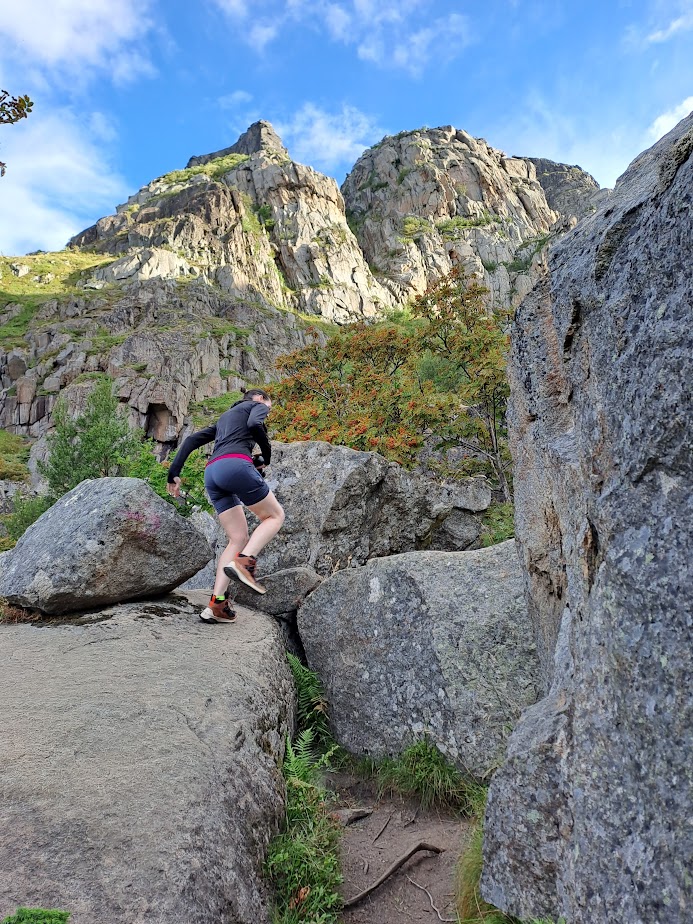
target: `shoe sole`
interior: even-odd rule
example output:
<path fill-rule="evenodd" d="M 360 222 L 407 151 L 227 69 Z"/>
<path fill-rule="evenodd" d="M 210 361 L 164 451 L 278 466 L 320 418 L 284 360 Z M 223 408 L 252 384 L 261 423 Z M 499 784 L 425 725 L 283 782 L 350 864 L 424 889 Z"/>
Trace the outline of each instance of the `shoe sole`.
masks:
<path fill-rule="evenodd" d="M 226 623 L 233 623 L 236 621 L 236 617 L 229 619 L 217 617 L 210 608 L 206 608 L 200 615 L 200 620 L 207 624 Z"/>
<path fill-rule="evenodd" d="M 266 588 L 256 582 L 243 571 L 234 567 L 235 563 L 231 562 L 229 565 L 225 566 L 223 570 L 227 577 L 236 578 L 259 594 L 266 594 Z"/>

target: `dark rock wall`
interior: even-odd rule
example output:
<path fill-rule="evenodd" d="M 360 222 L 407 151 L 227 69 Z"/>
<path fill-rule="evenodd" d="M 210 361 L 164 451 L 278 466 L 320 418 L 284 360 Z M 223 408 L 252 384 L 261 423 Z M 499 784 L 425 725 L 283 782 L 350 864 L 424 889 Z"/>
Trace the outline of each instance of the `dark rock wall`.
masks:
<path fill-rule="evenodd" d="M 524 158 L 534 165 L 536 170 L 536 177 L 543 189 L 550 207 L 563 215 L 581 218 L 595 211 L 600 198 L 599 193 L 608 194 L 608 190 L 601 191 L 598 183 L 591 175 L 578 166 L 559 163 L 543 158 Z"/>
<path fill-rule="evenodd" d="M 693 838 L 685 819 L 692 797 L 691 728 L 693 572 L 690 561 L 693 532 L 693 316 L 693 115 L 633 162 L 606 203 L 555 247 L 550 260 L 550 279 L 521 305 L 514 327 L 511 419 L 517 507 L 517 531 L 544 672 L 546 698 L 528 710 L 511 740 L 507 762 L 492 783 L 487 814 L 483 891 L 486 898 L 520 918 L 564 915 L 569 924 L 681 924 L 692 919 L 690 868 Z"/>

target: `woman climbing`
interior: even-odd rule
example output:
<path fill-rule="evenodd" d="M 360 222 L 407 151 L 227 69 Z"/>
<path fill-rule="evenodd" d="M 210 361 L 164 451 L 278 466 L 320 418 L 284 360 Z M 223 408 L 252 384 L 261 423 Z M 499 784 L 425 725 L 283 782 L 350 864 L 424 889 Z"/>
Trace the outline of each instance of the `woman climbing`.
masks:
<path fill-rule="evenodd" d="M 264 422 L 273 404 L 265 391 L 254 388 L 244 392 L 244 397 L 222 414 L 217 423 L 194 433 L 185 439 L 169 469 L 167 491 L 174 497 L 180 497 L 180 473 L 187 458 L 194 450 L 214 440 L 214 450 L 205 470 L 205 487 L 229 542 L 219 559 L 212 597 L 200 618 L 207 623 L 236 621 L 236 612 L 229 607 L 228 588 L 231 577 L 235 577 L 260 594 L 267 590 L 257 582 L 255 574 L 257 555 L 277 533 L 284 522 L 284 511 L 267 485 L 262 474 L 271 457 L 271 446 Z M 247 506 L 259 519 L 260 523 L 249 537 L 243 505 Z M 255 443 L 259 446 L 262 455 L 253 457 L 252 452 Z"/>

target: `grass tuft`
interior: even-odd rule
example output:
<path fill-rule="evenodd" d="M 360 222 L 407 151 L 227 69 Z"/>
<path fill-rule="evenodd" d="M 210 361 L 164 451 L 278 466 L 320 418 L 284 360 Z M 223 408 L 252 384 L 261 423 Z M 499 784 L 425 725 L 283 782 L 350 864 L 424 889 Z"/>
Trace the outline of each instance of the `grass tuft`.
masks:
<path fill-rule="evenodd" d="M 515 533 L 514 526 L 514 506 L 512 501 L 500 504 L 493 504 L 483 515 L 482 547 L 489 547 L 514 537 Z"/>
<path fill-rule="evenodd" d="M 342 902 L 338 889 L 342 881 L 338 850 L 340 829 L 330 815 L 328 794 L 321 784 L 322 774 L 329 769 L 331 757 L 337 749 L 329 734 L 323 693 L 316 674 L 305 667 L 294 656 L 287 654 L 296 686 L 298 705 L 298 731 L 293 743 L 288 739 L 283 770 L 287 788 L 285 829 L 271 842 L 265 868 L 274 890 L 273 924 L 337 924 Z"/>
<path fill-rule="evenodd" d="M 66 924 L 70 916 L 69 912 L 54 910 L 40 909 L 18 908 L 15 914 L 7 917 L 3 919 L 2 924 Z"/>
<path fill-rule="evenodd" d="M 170 172 L 164 175 L 160 179 L 167 183 L 183 183 L 199 174 L 205 174 L 212 179 L 218 179 L 248 160 L 248 155 L 230 154 L 216 159 L 204 164 Z"/>
<path fill-rule="evenodd" d="M 376 775 L 380 795 L 390 791 L 419 798 L 423 808 L 436 807 L 451 809 L 466 815 L 474 815 L 485 799 L 485 790 L 478 783 L 449 764 L 435 745 L 426 738 L 410 746 L 398 758 L 387 758 L 376 765 Z"/>
<path fill-rule="evenodd" d="M 29 457 L 29 443 L 19 435 L 13 434 L 5 430 L 0 430 L 0 479 L 27 482 L 30 473 L 27 464 Z"/>

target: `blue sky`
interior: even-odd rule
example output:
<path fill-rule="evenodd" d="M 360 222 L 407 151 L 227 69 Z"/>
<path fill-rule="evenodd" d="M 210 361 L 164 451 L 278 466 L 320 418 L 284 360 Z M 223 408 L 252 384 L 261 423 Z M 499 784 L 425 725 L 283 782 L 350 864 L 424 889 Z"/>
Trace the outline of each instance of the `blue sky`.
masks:
<path fill-rule="evenodd" d="M 693 0 L 398 0 L 25 0 L 4 0 L 0 23 L 0 87 L 35 99 L 35 111 L 21 124 L 0 127 L 0 159 L 8 162 L 8 173 L 0 182 L 0 253 L 11 255 L 38 248 L 54 250 L 155 176 L 185 165 L 189 156 L 227 147 L 256 118 L 272 120 L 293 157 L 341 180 L 362 150 L 386 134 L 419 127 L 453 124 L 511 154 L 542 156 L 583 166 L 603 185 L 611 185 L 632 159 L 693 108 Z"/>

